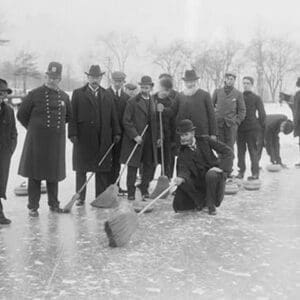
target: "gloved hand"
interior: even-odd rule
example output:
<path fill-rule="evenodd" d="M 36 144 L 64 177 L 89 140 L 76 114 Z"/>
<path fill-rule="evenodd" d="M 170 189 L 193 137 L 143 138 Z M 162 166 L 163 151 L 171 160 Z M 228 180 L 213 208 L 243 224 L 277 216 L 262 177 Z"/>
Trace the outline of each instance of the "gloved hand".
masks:
<path fill-rule="evenodd" d="M 76 136 L 72 136 L 71 138 L 70 136 L 70 141 L 74 144 L 78 143 L 78 137 Z"/>
<path fill-rule="evenodd" d="M 121 136 L 119 135 L 115 135 L 113 139 L 113 142 L 116 144 L 120 142 Z"/>

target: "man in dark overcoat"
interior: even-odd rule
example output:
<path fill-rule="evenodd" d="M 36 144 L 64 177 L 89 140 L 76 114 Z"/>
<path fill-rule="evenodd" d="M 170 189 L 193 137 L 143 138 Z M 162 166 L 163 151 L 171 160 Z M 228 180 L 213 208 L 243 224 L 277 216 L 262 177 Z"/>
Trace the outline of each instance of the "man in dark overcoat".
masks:
<path fill-rule="evenodd" d="M 111 102 L 113 102 L 116 108 L 119 124 L 120 124 L 121 134 L 120 133 L 121 138 L 120 142 L 116 145 L 114 147 L 112 151 L 112 159 L 111 182 L 112 184 L 116 181 L 119 175 L 120 169 L 120 156 L 121 152 L 122 138 L 124 130 L 122 122 L 125 109 L 127 102 L 130 97 L 123 91 L 123 86 L 125 82 L 126 75 L 123 72 L 117 71 L 112 73 L 111 77 L 112 81 L 112 85 L 105 91 L 105 96 L 109 98 Z M 119 187 L 119 192 L 123 194 L 123 192 Z"/>
<path fill-rule="evenodd" d="M 86 180 L 86 172 L 95 172 L 95 193 L 96 197 L 105 190 L 111 182 L 110 178 L 110 174 L 112 166 L 112 157 L 111 152 L 107 157 L 101 166 L 97 167 L 99 162 L 113 141 L 117 144 L 120 139 L 120 128 L 114 103 L 109 97 L 105 96 L 105 89 L 100 86 L 101 79 L 104 73 L 101 70 L 99 65 L 92 65 L 87 73 L 88 83 L 79 89 L 74 90 L 71 103 L 72 107 L 72 119 L 69 124 L 69 137 L 73 144 L 73 168 L 76 173 L 76 192 L 82 187 Z M 80 199 L 76 202 L 77 206 L 81 206 L 84 204 L 86 195 L 86 188 L 80 193 Z"/>
<path fill-rule="evenodd" d="M 173 202 L 174 212 L 194 209 L 201 210 L 207 206 L 209 214 L 216 215 L 216 207 L 219 207 L 223 199 L 226 179 L 227 175 L 231 170 L 234 156 L 231 148 L 225 144 L 205 135 L 198 137 L 195 134 L 196 128 L 190 120 L 183 120 L 179 123 L 177 131 L 180 136 L 181 146 L 178 158 L 177 175 L 175 182 L 178 186 Z M 215 156 L 215 151 L 219 157 Z"/>
<path fill-rule="evenodd" d="M 164 79 L 160 79 L 159 84 L 159 91 L 153 95 L 156 106 L 161 103 L 164 107 L 162 114 L 163 139 L 164 159 L 165 172 L 167 177 L 170 178 L 172 177 L 172 160 L 173 162 L 172 155 L 172 147 L 175 143 L 175 136 L 174 132 L 176 132 L 175 121 L 175 116 L 174 112 L 172 108 L 173 104 L 173 100 L 170 95 L 172 91 L 173 85 L 172 81 L 168 78 Z M 161 153 L 161 149 L 158 149 L 158 163 L 162 163 Z M 158 127 L 160 126 L 159 121 L 159 115 L 157 115 Z"/>
<path fill-rule="evenodd" d="M 253 78 L 249 76 L 245 76 L 243 79 L 244 90 L 243 94 L 244 100 L 246 107 L 246 116 L 238 128 L 237 139 L 238 161 L 239 172 L 236 178 L 243 179 L 246 169 L 246 165 L 245 158 L 247 147 L 251 162 L 251 171 L 252 175 L 248 177 L 248 180 L 255 180 L 259 178 L 259 166 L 258 143 L 258 138 L 262 131 L 264 130 L 265 126 L 266 113 L 265 112 L 264 105 L 261 98 L 252 91 L 254 82 Z"/>
<path fill-rule="evenodd" d="M 208 135 L 215 139 L 217 134 L 216 127 L 216 123 L 215 114 L 210 95 L 209 93 L 203 90 L 198 87 L 198 82 L 199 78 L 194 70 L 187 70 L 183 79 L 185 85 L 185 89 L 180 95 L 180 105 L 177 118 L 178 122 L 185 119 L 190 119 L 193 123 L 196 128 L 196 136 L 198 137 L 202 135 Z"/>
<path fill-rule="evenodd" d="M 139 82 L 141 92 L 136 96 L 128 100 L 123 119 L 124 132 L 122 144 L 121 157 L 121 163 L 125 163 L 134 147 L 137 142 L 139 145 L 128 165 L 127 180 L 128 200 L 135 200 L 135 186 L 137 170 L 143 163 L 142 181 L 140 185 L 139 185 L 143 198 L 149 197 L 148 190 L 149 184 L 153 177 L 157 161 L 157 144 L 158 140 L 157 135 L 156 110 L 153 98 L 150 93 L 154 85 L 150 76 L 143 76 L 140 83 Z M 144 136 L 140 136 L 147 124 L 149 126 Z"/>
<path fill-rule="evenodd" d="M 214 91 L 212 99 L 213 105 L 215 109 L 217 125 L 218 139 L 226 144 L 233 149 L 236 140 L 237 132 L 238 127 L 244 119 L 246 114 L 246 109 L 242 93 L 235 88 L 234 85 L 236 79 L 236 75 L 231 72 L 225 74 L 225 84 L 223 88 L 217 89 Z"/>
<path fill-rule="evenodd" d="M 12 108 L 3 100 L 7 98 L 7 95 L 12 93 L 12 90 L 8 88 L 7 82 L 0 78 L 0 224 L 8 224 L 12 222 L 9 219 L 5 217 L 3 210 L 3 205 L 1 201 L 2 199 L 6 199 L 6 189 L 8 180 L 10 165 L 11 158 L 15 150 L 17 143 L 17 132 L 16 128 L 14 112 Z"/>
<path fill-rule="evenodd" d="M 16 116 L 20 122 L 27 130 L 27 132 L 19 167 L 19 174 L 28 178 L 28 196 L 29 201 L 28 206 L 30 216 L 36 217 L 38 214 L 39 203 L 41 192 L 41 181 L 45 179 L 47 184 L 48 204 L 51 211 L 59 213 L 64 211 L 59 207 L 58 194 L 58 182 L 63 180 L 66 176 L 65 165 L 65 149 L 66 141 L 65 126 L 71 117 L 71 109 L 69 96 L 58 87 L 61 80 L 62 68 L 62 64 L 55 62 L 51 62 L 46 73 L 46 83 L 40 87 L 30 91 L 22 103 Z"/>

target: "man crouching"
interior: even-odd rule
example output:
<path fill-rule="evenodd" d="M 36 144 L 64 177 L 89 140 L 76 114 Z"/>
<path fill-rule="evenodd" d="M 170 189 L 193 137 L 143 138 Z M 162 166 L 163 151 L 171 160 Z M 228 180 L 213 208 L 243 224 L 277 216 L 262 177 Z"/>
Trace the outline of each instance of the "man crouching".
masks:
<path fill-rule="evenodd" d="M 181 146 L 178 158 L 176 183 L 178 186 L 173 203 L 174 212 L 194 209 L 201 210 L 205 207 L 208 207 L 208 211 L 210 215 L 216 215 L 216 207 L 220 206 L 224 196 L 225 183 L 227 175 L 232 169 L 234 154 L 230 147 L 207 136 L 195 137 L 195 128 L 192 121 L 186 119 L 181 121 L 178 125 L 177 132 L 180 136 L 180 140 Z M 217 158 L 213 151 L 217 152 Z"/>

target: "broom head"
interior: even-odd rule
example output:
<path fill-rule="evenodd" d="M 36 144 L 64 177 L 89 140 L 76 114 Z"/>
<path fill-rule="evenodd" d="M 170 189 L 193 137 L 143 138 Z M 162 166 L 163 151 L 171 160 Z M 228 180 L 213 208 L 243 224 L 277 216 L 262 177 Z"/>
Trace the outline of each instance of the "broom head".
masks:
<path fill-rule="evenodd" d="M 131 237 L 136 230 L 138 225 L 138 216 L 134 211 L 131 204 L 125 199 L 120 202 L 118 207 L 114 209 L 111 215 L 104 225 L 104 229 L 108 238 L 110 247 L 120 247 L 124 246 L 129 242 Z"/>
<path fill-rule="evenodd" d="M 103 208 L 113 208 L 117 206 L 118 204 L 118 186 L 114 184 L 115 185 L 110 185 L 106 190 L 97 196 L 97 198 L 90 204 L 94 207 Z"/>
<path fill-rule="evenodd" d="M 74 194 L 70 201 L 63 207 L 63 209 L 65 213 L 69 213 L 71 210 L 75 202 L 80 199 L 80 195 L 77 193 L 75 194 Z"/>
<path fill-rule="evenodd" d="M 157 181 L 156 187 L 155 188 L 151 194 L 150 197 L 151 199 L 155 199 L 158 196 L 165 190 L 169 187 L 169 180 L 167 176 L 160 176 Z M 161 196 L 161 199 L 166 199 L 169 193 L 169 191 L 166 192 L 166 193 Z"/>

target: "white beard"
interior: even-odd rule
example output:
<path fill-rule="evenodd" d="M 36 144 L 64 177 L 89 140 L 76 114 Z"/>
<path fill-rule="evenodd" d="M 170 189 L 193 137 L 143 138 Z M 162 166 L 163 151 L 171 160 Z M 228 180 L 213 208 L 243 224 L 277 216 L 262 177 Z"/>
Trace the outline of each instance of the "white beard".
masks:
<path fill-rule="evenodd" d="M 197 92 L 198 88 L 196 87 L 195 87 L 191 89 L 187 89 L 183 90 L 183 94 L 186 96 L 192 96 Z"/>

